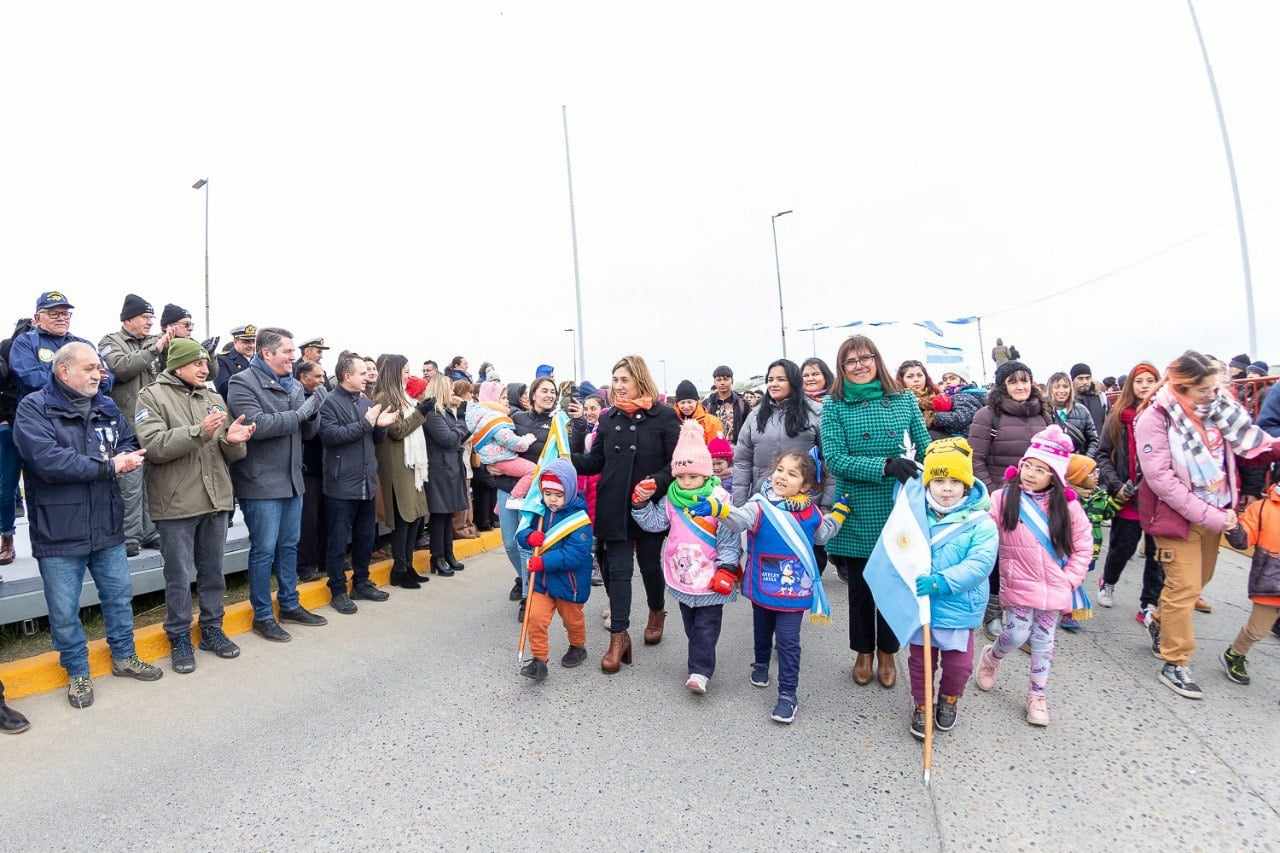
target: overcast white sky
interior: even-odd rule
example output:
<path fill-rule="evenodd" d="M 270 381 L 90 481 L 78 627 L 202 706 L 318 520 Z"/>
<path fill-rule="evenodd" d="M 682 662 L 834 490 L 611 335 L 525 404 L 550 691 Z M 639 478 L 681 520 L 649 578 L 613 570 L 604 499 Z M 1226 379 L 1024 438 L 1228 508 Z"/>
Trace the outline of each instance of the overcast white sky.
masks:
<path fill-rule="evenodd" d="M 10 318 L 29 313 L 39 290 L 63 288 L 78 306 L 72 331 L 93 339 L 115 327 L 125 292 L 188 307 L 202 328 L 201 198 L 191 181 L 209 175 L 214 331 L 244 322 L 281 325 L 364 351 L 495 362 L 505 379 L 525 381 L 543 360 L 570 376 L 574 298 L 559 104 L 569 104 L 584 300 L 588 378 L 601 383 L 616 356 L 633 351 L 668 362 L 668 386 L 688 376 L 705 392 L 712 366 L 725 361 L 746 377 L 780 354 L 769 214 L 792 207 L 778 228 L 792 357 L 811 354 L 810 323 L 983 315 L 988 350 L 998 334 L 1017 345 L 1040 377 L 1084 358 L 1099 375 L 1124 371 L 1140 356 L 1162 363 L 1190 345 L 1226 358 L 1246 349 L 1243 290 L 1230 191 L 1210 95 L 1185 2 L 1110 2 L 991 3 L 305 4 L 234 3 L 8 4 L 0 17 L 0 247 L 0 307 Z M 1280 159 L 1275 84 L 1280 78 L 1280 8 L 1268 1 L 1197 4 L 1225 102 L 1249 228 L 1262 353 L 1280 362 Z M 875 331 L 891 360 L 918 356 L 922 335 L 904 329 Z M 1182 244 L 1087 288 L 1028 307 L 1030 301 Z M 817 350 L 831 361 L 841 333 L 819 333 Z M 953 328 L 944 343 L 970 346 L 976 368 L 976 337 Z"/>

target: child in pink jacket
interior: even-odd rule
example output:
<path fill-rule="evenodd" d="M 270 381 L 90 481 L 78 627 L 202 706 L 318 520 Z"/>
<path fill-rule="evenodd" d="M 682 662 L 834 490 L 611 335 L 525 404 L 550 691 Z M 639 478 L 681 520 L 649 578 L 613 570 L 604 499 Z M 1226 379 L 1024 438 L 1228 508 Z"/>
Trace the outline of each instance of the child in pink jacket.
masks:
<path fill-rule="evenodd" d="M 1027 723 L 1047 727 L 1049 716 L 1045 691 L 1055 648 L 1055 635 L 1062 612 L 1072 608 L 1072 590 L 1084 581 L 1092 555 L 1092 527 L 1074 492 L 1065 485 L 1067 466 L 1074 448 L 1071 438 L 1057 425 L 1051 425 L 1034 436 L 1018 467 L 1007 469 L 1005 487 L 993 497 L 991 514 L 999 531 L 1000 602 L 1003 609 L 1003 630 L 994 645 L 987 646 L 981 655 L 976 679 L 978 687 L 987 692 L 994 687 L 1001 659 L 1029 640 L 1031 651 L 1030 681 L 1026 707 Z"/>

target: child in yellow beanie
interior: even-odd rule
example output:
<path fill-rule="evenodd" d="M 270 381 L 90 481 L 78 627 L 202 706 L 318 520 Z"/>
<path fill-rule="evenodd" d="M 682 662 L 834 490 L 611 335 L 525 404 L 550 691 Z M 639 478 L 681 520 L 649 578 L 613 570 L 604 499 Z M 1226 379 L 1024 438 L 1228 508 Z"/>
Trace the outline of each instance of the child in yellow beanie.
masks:
<path fill-rule="evenodd" d="M 990 499 L 985 485 L 974 477 L 971 447 L 966 439 L 958 437 L 935 441 L 928 446 L 922 467 L 932 554 L 931 573 L 916 578 L 916 594 L 930 596 L 930 625 L 934 672 L 941 672 L 939 697 L 936 709 L 925 708 L 923 627 L 910 639 L 908 664 L 914 708 L 910 725 L 911 734 L 923 739 L 926 713 L 935 713 L 935 727 L 942 732 L 950 731 L 956 723 L 958 702 L 973 669 L 974 630 L 981 625 L 989 593 L 988 578 L 995 564 L 998 545 L 998 532 L 990 514 Z"/>

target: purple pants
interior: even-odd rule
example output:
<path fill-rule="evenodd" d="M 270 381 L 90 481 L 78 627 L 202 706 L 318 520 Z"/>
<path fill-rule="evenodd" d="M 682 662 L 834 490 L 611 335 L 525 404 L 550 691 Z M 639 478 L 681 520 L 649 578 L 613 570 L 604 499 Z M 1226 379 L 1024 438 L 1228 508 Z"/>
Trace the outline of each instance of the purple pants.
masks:
<path fill-rule="evenodd" d="M 973 632 L 970 631 L 967 648 L 963 651 L 941 651 L 935 646 L 931 648 L 933 659 L 933 671 L 936 677 L 939 668 L 938 657 L 941 656 L 941 680 L 940 689 L 935 696 L 944 695 L 959 697 L 963 695 L 965 686 L 972 672 L 974 648 L 973 641 Z M 912 696 L 917 706 L 925 703 L 924 669 L 924 646 L 910 644 L 908 660 Z"/>

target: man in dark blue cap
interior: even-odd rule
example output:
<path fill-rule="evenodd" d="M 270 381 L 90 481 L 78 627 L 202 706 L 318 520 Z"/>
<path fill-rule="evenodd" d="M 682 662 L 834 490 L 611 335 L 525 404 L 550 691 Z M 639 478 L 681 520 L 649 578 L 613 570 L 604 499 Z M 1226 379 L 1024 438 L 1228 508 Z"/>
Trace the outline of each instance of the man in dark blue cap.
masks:
<path fill-rule="evenodd" d="M 70 334 L 71 315 L 74 307 L 61 291 L 46 291 L 38 296 L 32 329 L 14 338 L 9 357 L 9 366 L 19 385 L 19 389 L 22 396 L 43 388 L 49 384 L 52 375 L 51 366 L 56 352 L 67 343 L 78 342 L 89 343 L 82 338 Z M 104 361 L 101 390 L 109 392 L 114 378 Z"/>
<path fill-rule="evenodd" d="M 214 383 L 219 394 L 225 401 L 230 378 L 249 367 L 254 354 L 257 328 L 253 323 L 231 329 L 232 340 L 229 348 L 216 358 L 218 369 Z"/>

